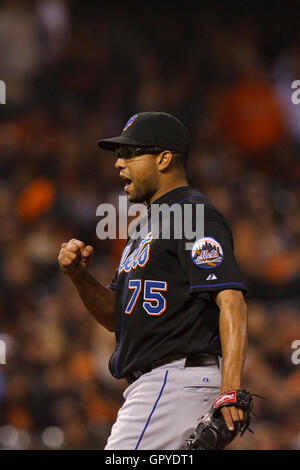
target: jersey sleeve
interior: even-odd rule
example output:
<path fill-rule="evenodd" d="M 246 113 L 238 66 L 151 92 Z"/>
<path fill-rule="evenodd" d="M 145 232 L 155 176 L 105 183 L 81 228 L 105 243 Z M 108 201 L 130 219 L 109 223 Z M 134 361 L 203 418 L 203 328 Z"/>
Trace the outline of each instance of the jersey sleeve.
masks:
<path fill-rule="evenodd" d="M 247 288 L 234 255 L 233 240 L 232 234 L 227 224 L 222 215 L 212 208 L 205 206 L 204 211 L 204 232 L 201 238 L 189 240 L 185 239 L 179 240 L 179 257 L 189 283 L 189 291 L 191 294 L 200 292 L 213 291 L 217 291 L 227 289 L 236 289 L 241 291 L 246 294 Z M 185 247 L 188 241 L 190 248 Z"/>
<path fill-rule="evenodd" d="M 112 278 L 112 279 L 111 283 L 106 286 L 108 288 L 114 292 L 115 292 L 116 288 L 116 285 L 118 277 L 118 269 L 116 269 Z"/>

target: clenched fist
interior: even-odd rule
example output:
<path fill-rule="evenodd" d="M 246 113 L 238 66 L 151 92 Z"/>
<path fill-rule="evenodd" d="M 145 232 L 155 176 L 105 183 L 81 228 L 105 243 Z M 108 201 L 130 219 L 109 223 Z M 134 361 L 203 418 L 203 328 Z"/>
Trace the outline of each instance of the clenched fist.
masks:
<path fill-rule="evenodd" d="M 61 270 L 66 274 L 70 276 L 75 276 L 81 272 L 86 270 L 92 258 L 94 250 L 92 246 L 86 246 L 84 242 L 75 239 L 71 239 L 68 243 L 62 243 L 58 258 L 58 262 Z"/>

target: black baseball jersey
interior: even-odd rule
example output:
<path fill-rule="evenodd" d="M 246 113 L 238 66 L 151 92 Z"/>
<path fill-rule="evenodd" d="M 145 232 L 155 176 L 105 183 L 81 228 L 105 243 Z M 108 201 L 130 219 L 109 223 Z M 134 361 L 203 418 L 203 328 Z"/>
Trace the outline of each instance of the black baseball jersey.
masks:
<path fill-rule="evenodd" d="M 182 186 L 168 192 L 149 205 L 146 233 L 138 238 L 129 236 L 125 245 L 119 266 L 109 286 L 116 294 L 115 322 L 116 347 L 109 361 L 109 369 L 114 377 L 124 378 L 128 373 L 146 368 L 156 361 L 173 354 L 206 353 L 221 355 L 221 346 L 219 334 L 219 309 L 211 297 L 210 292 L 228 289 L 237 289 L 246 294 L 246 287 L 234 256 L 232 234 L 224 218 L 205 196 L 189 186 Z M 193 230 L 197 218 L 201 212 L 197 212 L 197 205 L 204 205 L 204 229 L 201 236 L 187 239 L 185 231 L 179 237 L 176 222 L 179 216 L 170 217 L 171 227 L 169 238 L 162 236 L 162 228 L 156 237 L 153 232 L 153 221 L 150 217 L 155 204 L 164 205 L 164 211 L 176 204 L 182 208 L 181 220 L 185 220 L 183 214 L 187 207 L 192 215 Z"/>

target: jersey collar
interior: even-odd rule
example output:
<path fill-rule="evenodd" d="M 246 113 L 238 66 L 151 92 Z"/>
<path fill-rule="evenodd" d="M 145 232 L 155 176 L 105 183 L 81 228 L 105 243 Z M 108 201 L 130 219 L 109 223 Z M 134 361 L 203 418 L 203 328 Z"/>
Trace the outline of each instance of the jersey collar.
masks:
<path fill-rule="evenodd" d="M 173 204 L 180 201 L 183 196 L 184 192 L 185 193 L 192 188 L 191 187 L 187 185 L 183 185 L 185 186 L 180 186 L 170 190 L 153 201 L 152 201 L 150 205 L 149 203 L 148 210 L 151 210 L 151 206 L 154 204 L 158 204 L 167 203 Z"/>

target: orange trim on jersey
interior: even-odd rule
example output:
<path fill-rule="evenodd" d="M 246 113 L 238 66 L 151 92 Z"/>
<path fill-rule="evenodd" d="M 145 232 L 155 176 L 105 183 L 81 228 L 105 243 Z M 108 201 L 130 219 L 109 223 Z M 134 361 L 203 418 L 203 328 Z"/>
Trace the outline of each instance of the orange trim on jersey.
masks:
<path fill-rule="evenodd" d="M 120 274 L 123 270 L 127 273 L 129 273 L 132 269 L 136 269 L 137 266 L 141 267 L 145 266 L 149 259 L 150 253 L 150 245 L 148 245 L 152 242 L 153 238 L 153 237 L 151 232 L 149 232 L 144 240 L 141 244 L 134 252 L 127 256 L 122 264 L 123 264 L 122 268 L 119 271 Z M 139 263 L 138 258 L 142 255 L 144 250 L 148 249 L 146 260 L 141 264 Z M 128 268 L 126 270 L 126 264 L 128 260 L 129 258 L 130 260 L 130 264 Z M 133 264 L 136 260 L 136 264 L 134 267 Z"/>
<path fill-rule="evenodd" d="M 142 284 L 141 280 L 137 280 L 135 281 L 139 281 L 139 289 L 137 295 L 136 293 L 136 298 L 133 305 L 130 310 L 130 311 L 125 310 L 125 314 L 126 314 L 130 315 L 132 312 L 135 306 L 141 291 Z M 137 289 L 137 287 L 132 287 L 128 286 L 129 289 Z M 134 295 L 136 291 L 132 294 Z M 132 299 L 130 299 L 129 304 L 131 300 Z"/>
<path fill-rule="evenodd" d="M 160 316 L 166 311 L 167 307 L 167 303 L 166 298 L 162 296 L 164 300 L 164 306 L 163 310 L 159 313 L 155 314 L 156 313 L 150 313 L 145 309 L 148 315 L 153 316 Z M 165 284 L 165 288 L 160 288 L 152 287 L 150 288 L 150 292 L 151 294 L 153 290 L 160 291 L 167 291 L 168 285 L 167 281 L 157 281 L 160 282 L 164 282 Z M 159 301 L 156 299 L 147 298 L 145 295 L 145 287 L 147 279 L 144 282 L 144 295 L 143 308 L 146 300 L 147 301 L 149 302 L 146 302 L 151 304 L 152 303 L 148 301 L 154 301 L 158 303 Z M 154 306 L 152 305 L 151 305 L 152 307 Z"/>

